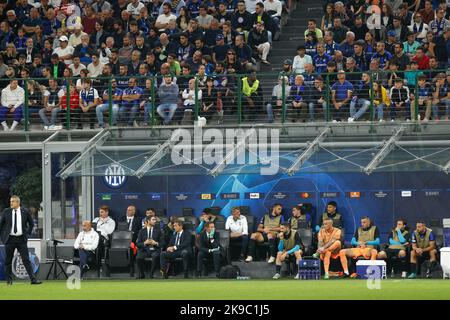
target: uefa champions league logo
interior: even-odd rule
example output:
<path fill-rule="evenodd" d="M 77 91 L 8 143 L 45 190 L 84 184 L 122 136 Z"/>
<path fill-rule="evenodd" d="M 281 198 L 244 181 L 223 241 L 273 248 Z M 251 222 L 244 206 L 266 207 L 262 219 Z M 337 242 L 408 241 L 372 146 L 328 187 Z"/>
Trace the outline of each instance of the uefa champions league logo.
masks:
<path fill-rule="evenodd" d="M 111 188 L 119 188 L 121 187 L 125 184 L 126 180 L 125 171 L 121 165 L 117 164 L 111 164 L 105 171 L 105 173 L 104 180 L 107 186 Z"/>
<path fill-rule="evenodd" d="M 13 258 L 12 265 L 12 271 L 15 276 L 19 279 L 24 280 L 24 279 L 28 279 L 28 274 L 22 260 L 21 256 L 17 253 L 16 253 Z M 38 258 L 35 254 L 31 253 L 29 255 L 29 259 L 34 273 L 36 273 L 39 267 L 39 260 Z"/>

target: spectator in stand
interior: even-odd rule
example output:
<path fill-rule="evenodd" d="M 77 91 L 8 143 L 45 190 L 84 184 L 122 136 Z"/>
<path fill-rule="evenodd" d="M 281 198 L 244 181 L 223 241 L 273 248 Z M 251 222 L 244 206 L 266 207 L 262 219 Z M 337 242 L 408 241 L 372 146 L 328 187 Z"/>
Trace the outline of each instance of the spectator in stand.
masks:
<path fill-rule="evenodd" d="M 354 26 L 351 29 L 355 36 L 355 41 L 364 40 L 366 33 L 369 32 L 369 31 L 366 24 L 363 23 L 363 19 L 361 15 L 357 15 L 355 18 Z"/>
<path fill-rule="evenodd" d="M 345 39 L 346 35 L 349 30 L 347 27 L 342 25 L 342 23 L 341 18 L 337 17 L 335 17 L 334 20 L 334 24 L 332 28 L 329 28 L 329 31 L 333 32 L 333 37 L 335 41 L 339 44 L 341 44 Z"/>
<path fill-rule="evenodd" d="M 282 5 L 281 1 L 277 0 L 266 0 L 262 3 L 264 4 L 264 8 L 268 15 L 273 19 L 275 24 L 279 27 L 281 22 L 282 9 Z"/>
<path fill-rule="evenodd" d="M 447 69 L 447 82 L 444 73 L 438 74 L 436 77 L 436 81 L 434 86 L 433 101 L 433 118 L 438 122 L 441 118 L 442 114 L 444 114 L 444 118 L 447 122 L 449 120 L 450 112 L 450 73 Z M 441 112 L 442 108 L 445 111 Z"/>
<path fill-rule="evenodd" d="M 435 56 L 439 63 L 439 68 L 445 69 L 450 67 L 450 51 L 448 48 L 448 44 L 450 40 L 450 27 L 446 27 L 442 35 L 437 36 L 433 38 L 432 42 L 430 42 L 429 46 L 429 50 L 432 56 Z"/>
<path fill-rule="evenodd" d="M 397 78 L 394 83 L 394 86 L 390 90 L 389 96 L 391 102 L 391 106 L 390 111 L 391 121 L 396 121 L 397 113 L 399 112 L 405 115 L 406 120 L 411 120 L 411 114 L 409 109 L 410 105 L 410 92 L 408 87 L 403 85 L 403 79 Z"/>
<path fill-rule="evenodd" d="M 179 91 L 177 84 L 173 83 L 171 75 L 165 75 L 163 82 L 160 86 L 158 90 L 158 95 L 160 102 L 157 108 L 157 112 L 163 120 L 164 124 L 169 124 L 173 117 L 177 108 L 178 99 Z"/>
<path fill-rule="evenodd" d="M 177 17 L 171 12 L 172 10 L 172 6 L 170 3 L 166 2 L 162 5 L 162 12 L 158 17 L 155 22 L 155 26 L 159 31 L 163 31 L 167 28 L 168 28 L 169 21 L 173 20 L 176 21 Z"/>
<path fill-rule="evenodd" d="M 70 65 L 72 62 L 72 56 L 74 52 L 74 48 L 73 47 L 68 45 L 68 39 L 67 37 L 63 35 L 63 36 L 59 37 L 60 46 L 56 48 L 53 52 L 54 53 L 58 55 L 59 60 L 63 62 L 67 65 Z"/>
<path fill-rule="evenodd" d="M 77 56 L 80 58 L 80 62 L 87 66 L 88 65 L 92 62 L 92 56 L 95 52 L 95 51 L 89 44 L 89 35 L 86 34 L 81 36 L 81 43 L 75 47 L 73 56 Z"/>
<path fill-rule="evenodd" d="M 256 22 L 256 25 L 250 32 L 248 36 L 248 45 L 260 54 L 261 62 L 266 65 L 270 65 L 270 63 L 267 59 L 270 49 L 270 45 L 268 36 L 268 32 L 265 28 L 264 21 Z"/>
<path fill-rule="evenodd" d="M 320 75 L 314 81 L 313 85 L 310 90 L 308 109 L 309 107 L 309 119 L 312 123 L 314 120 L 316 115 L 318 114 L 317 109 L 320 108 L 323 115 L 325 121 L 327 121 L 326 116 L 326 106 L 327 102 L 326 98 L 327 94 L 323 79 Z"/>
<path fill-rule="evenodd" d="M 325 47 L 323 43 L 319 43 L 317 46 L 317 54 L 314 56 L 313 61 L 316 72 L 319 74 L 326 72 L 326 67 L 328 63 L 332 60 L 332 57 L 325 53 Z"/>
<path fill-rule="evenodd" d="M 280 76 L 277 85 L 273 87 L 272 93 L 271 102 L 266 104 L 266 109 L 268 117 L 268 122 L 271 123 L 274 121 L 274 117 L 273 110 L 275 108 L 277 112 L 281 112 L 283 104 L 283 100 L 287 101 L 287 97 L 290 91 L 290 87 L 288 77 L 284 76 Z M 283 94 L 283 84 L 284 86 L 284 97 Z"/>
<path fill-rule="evenodd" d="M 416 38 L 420 43 L 424 40 L 429 29 L 429 26 L 425 23 L 422 20 L 421 14 L 418 12 L 416 12 L 413 17 L 413 20 L 410 26 L 408 27 L 410 32 L 412 32 L 415 34 Z"/>
<path fill-rule="evenodd" d="M 255 119 L 256 114 L 260 112 L 263 106 L 263 94 L 262 87 L 259 80 L 257 80 L 255 71 L 247 77 L 242 78 L 242 91 L 244 107 L 248 107 L 244 112 L 245 116 L 250 119 Z"/>
<path fill-rule="evenodd" d="M 362 79 L 359 83 L 354 86 L 354 94 L 351 102 L 350 103 L 350 116 L 347 121 L 350 123 L 354 121 L 359 119 L 369 108 L 371 104 L 370 99 L 370 89 L 371 85 L 370 80 L 370 76 L 367 72 L 362 74 Z M 359 106 L 359 111 L 355 111 L 357 106 Z"/>
<path fill-rule="evenodd" d="M 233 14 L 231 19 L 232 29 L 235 30 L 240 33 L 244 33 L 245 31 L 249 31 L 251 28 L 252 16 L 250 12 L 246 10 L 246 5 L 245 1 L 241 0 L 237 2 L 237 9 Z"/>
<path fill-rule="evenodd" d="M 325 12 L 323 18 L 322 16 L 321 29 L 324 32 L 328 30 L 329 28 L 333 27 L 334 23 L 334 5 L 330 3 L 329 2 L 326 6 Z"/>
<path fill-rule="evenodd" d="M 103 69 L 104 65 L 100 63 L 99 56 L 100 55 L 96 52 L 95 51 L 92 55 L 92 61 L 89 65 L 88 63 L 87 69 L 89 73 L 89 76 L 94 78 L 100 75 Z"/>
<path fill-rule="evenodd" d="M 378 82 L 374 82 L 372 83 L 373 89 L 373 106 L 377 111 L 377 117 L 379 122 L 383 122 L 384 121 L 383 117 L 385 108 L 389 108 L 391 110 L 390 106 L 391 104 L 388 91 Z"/>
<path fill-rule="evenodd" d="M 424 3 L 424 8 L 420 9 L 418 12 L 421 16 L 424 23 L 429 25 L 429 24 L 435 17 L 435 13 L 433 9 L 432 0 L 425 0 Z"/>
<path fill-rule="evenodd" d="M 339 50 L 340 46 L 334 40 L 334 36 L 332 31 L 326 31 L 324 37 L 324 43 L 326 51 L 326 55 L 327 54 L 332 57 L 334 57 L 334 54 L 336 50 Z"/>
<path fill-rule="evenodd" d="M 9 85 L 1 91 L 1 99 L 0 118 L 0 122 L 5 132 L 6 131 L 14 131 L 15 129 L 22 119 L 23 111 L 24 96 L 25 94 L 24 89 L 19 86 L 17 80 L 11 80 Z M 6 114 L 13 114 L 13 122 L 10 128 L 6 121 Z"/>
<path fill-rule="evenodd" d="M 306 49 L 304 45 L 301 45 L 297 47 L 297 55 L 294 57 L 293 62 L 292 68 L 294 73 L 300 73 L 300 74 L 305 72 L 305 64 L 308 63 L 312 64 L 312 57 L 306 54 Z"/>
<path fill-rule="evenodd" d="M 290 103 L 291 118 L 292 122 L 306 122 L 307 118 L 307 109 L 308 105 L 307 102 L 309 98 L 309 89 L 304 83 L 304 77 L 301 75 L 296 75 L 294 84 L 291 86 L 288 98 L 288 100 Z"/>
<path fill-rule="evenodd" d="M 197 90 L 197 94 L 196 96 L 195 83 L 195 79 L 190 79 L 188 83 L 188 88 L 184 89 L 181 95 L 183 100 L 184 111 L 192 112 L 195 108 L 196 102 L 196 98 L 200 106 L 203 103 L 201 102 L 202 96 L 202 90 L 200 89 Z"/>
<path fill-rule="evenodd" d="M 436 15 L 435 19 L 431 21 L 429 25 L 429 29 L 432 31 L 435 36 L 439 36 L 443 34 L 444 33 L 446 29 L 450 27 L 450 21 L 445 18 L 445 10 L 443 9 L 440 9 L 436 10 Z"/>
<path fill-rule="evenodd" d="M 137 123 L 135 122 L 139 112 L 141 99 L 143 92 L 142 88 L 138 87 L 136 78 L 131 77 L 128 81 L 128 87 L 123 90 L 122 95 L 122 104 L 119 110 L 119 121 L 123 122 L 126 121 L 128 126 L 137 126 Z"/>
<path fill-rule="evenodd" d="M 388 66 L 388 62 L 392 59 L 392 54 L 389 52 L 385 50 L 385 43 L 381 42 L 378 42 L 376 48 L 376 53 L 372 56 L 372 60 L 377 59 L 379 63 L 379 68 L 382 69 L 387 70 Z"/>
<path fill-rule="evenodd" d="M 117 87 L 117 82 L 115 79 L 111 79 L 111 95 L 112 99 L 111 104 L 111 112 L 109 112 L 110 108 L 110 94 L 109 89 L 104 89 L 102 98 L 102 104 L 99 104 L 96 108 L 96 114 L 98 122 L 100 128 L 104 128 L 105 126 L 103 118 L 103 114 L 108 111 L 112 118 L 111 122 L 112 126 L 117 126 L 117 119 L 119 111 L 119 106 L 122 99 L 122 95 L 123 91 Z"/>
<path fill-rule="evenodd" d="M 74 48 L 81 43 L 81 37 L 82 35 L 86 35 L 88 34 L 82 31 L 83 27 L 81 23 L 76 23 L 74 27 L 74 31 L 70 36 L 68 45 Z"/>
<path fill-rule="evenodd" d="M 310 19 L 308 22 L 308 26 L 304 33 L 304 34 L 306 40 L 308 34 L 311 33 L 313 33 L 314 34 L 316 39 L 319 41 L 323 39 L 323 35 L 322 31 L 318 28 L 317 27 L 317 23 L 315 19 Z"/>
<path fill-rule="evenodd" d="M 84 79 L 82 83 L 83 88 L 80 92 L 80 96 L 79 100 L 80 104 L 78 109 L 76 110 L 80 117 L 80 121 L 77 125 L 79 129 L 82 129 L 82 123 L 88 123 L 91 129 L 95 128 L 94 127 L 94 111 L 96 107 L 99 103 L 99 98 L 98 91 L 92 87 L 92 81 L 89 79 Z"/>
<path fill-rule="evenodd" d="M 233 49 L 236 53 L 238 60 L 242 66 L 243 70 L 251 70 L 253 66 L 252 63 L 252 50 L 250 46 L 245 43 L 243 35 L 238 35 L 235 40 L 235 44 L 233 48 Z"/>
<path fill-rule="evenodd" d="M 331 89 L 332 93 L 332 102 L 333 106 L 332 110 L 333 116 L 333 122 L 340 122 L 344 113 L 347 111 L 349 102 L 351 101 L 353 92 L 353 85 L 349 82 L 346 79 L 345 71 L 341 70 L 338 73 L 338 82 L 334 83 Z"/>
<path fill-rule="evenodd" d="M 429 69 L 429 58 L 425 53 L 424 49 L 421 47 L 420 47 L 416 49 L 416 54 L 413 56 L 411 60 L 417 62 L 419 67 L 419 70 L 425 70 Z"/>

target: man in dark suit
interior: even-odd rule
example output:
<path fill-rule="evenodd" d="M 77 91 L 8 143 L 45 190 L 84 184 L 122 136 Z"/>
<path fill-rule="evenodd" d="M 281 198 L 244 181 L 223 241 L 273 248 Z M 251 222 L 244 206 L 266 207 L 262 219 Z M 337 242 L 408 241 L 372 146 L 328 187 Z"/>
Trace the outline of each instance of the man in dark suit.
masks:
<path fill-rule="evenodd" d="M 120 217 L 119 220 L 121 222 L 126 222 L 128 226 L 128 230 L 132 232 L 132 242 L 136 244 L 139 232 L 142 228 L 141 224 L 141 220 L 136 216 L 136 207 L 132 205 L 130 205 L 127 209 L 126 216 Z M 130 248 L 131 259 L 130 260 L 130 276 L 134 278 L 134 273 L 135 255 L 134 257 L 133 252 Z"/>
<path fill-rule="evenodd" d="M 5 246 L 6 255 L 5 268 L 6 279 L 8 285 L 12 285 L 12 262 L 15 249 L 17 249 L 22 259 L 24 265 L 31 280 L 31 284 L 41 284 L 41 282 L 37 280 L 29 260 L 29 254 L 27 244 L 28 239 L 33 229 L 34 225 L 33 218 L 27 209 L 20 206 L 20 198 L 13 195 L 10 199 L 10 207 L 4 210 L 0 218 L 0 230 L 1 240 Z"/>
<path fill-rule="evenodd" d="M 175 220 L 173 223 L 174 231 L 175 231 L 170 240 L 166 251 L 162 252 L 160 257 L 161 271 L 162 276 L 167 279 L 168 277 L 168 272 L 170 265 L 169 263 L 177 258 L 182 258 L 183 262 L 184 273 L 184 277 L 188 279 L 188 268 L 189 258 L 192 254 L 192 235 L 187 231 L 183 230 L 183 223 L 179 220 Z"/>
<path fill-rule="evenodd" d="M 205 229 L 200 235 L 199 244 L 199 251 L 197 259 L 197 277 L 201 276 L 203 268 L 203 259 L 211 257 L 213 258 L 214 265 L 214 269 L 216 273 L 216 277 L 219 277 L 221 255 L 220 250 L 220 242 L 219 233 L 215 231 L 215 227 L 213 222 L 207 222 Z"/>
<path fill-rule="evenodd" d="M 138 271 L 138 275 L 137 279 L 144 279 L 145 277 L 144 271 L 145 267 L 145 258 L 152 258 L 152 263 L 151 267 L 150 278 L 154 278 L 153 277 L 154 272 L 159 264 L 161 249 L 163 247 L 163 243 L 164 239 L 163 234 L 159 226 L 157 226 L 157 218 L 154 216 L 148 217 L 146 219 L 144 228 L 140 230 L 138 236 L 136 244 L 138 248 L 137 261 Z"/>

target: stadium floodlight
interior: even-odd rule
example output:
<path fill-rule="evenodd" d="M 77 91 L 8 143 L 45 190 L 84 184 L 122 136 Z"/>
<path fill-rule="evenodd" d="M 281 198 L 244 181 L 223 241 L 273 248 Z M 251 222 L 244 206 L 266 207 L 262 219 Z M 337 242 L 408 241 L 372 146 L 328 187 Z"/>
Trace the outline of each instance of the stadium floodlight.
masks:
<path fill-rule="evenodd" d="M 213 177 L 217 177 L 222 171 L 223 173 L 224 168 L 229 164 L 243 152 L 246 148 L 246 142 L 249 137 L 256 134 L 256 131 L 253 129 L 249 129 L 251 130 L 246 130 L 244 135 L 241 138 L 234 146 L 226 155 L 213 169 L 209 170 L 209 174 L 213 176 Z"/>
<path fill-rule="evenodd" d="M 139 178 L 140 179 L 163 158 L 171 149 L 173 145 L 176 140 L 177 135 L 175 135 L 170 138 L 166 140 L 163 144 L 158 146 L 157 150 L 148 158 L 146 160 L 133 174 L 135 176 Z"/>
<path fill-rule="evenodd" d="M 400 127 L 395 129 L 393 134 L 392 135 L 388 140 L 383 143 L 382 147 L 372 159 L 371 162 L 362 170 L 368 175 L 372 173 L 377 167 L 395 147 L 396 142 L 398 141 L 404 132 L 406 127 L 402 126 Z"/>
<path fill-rule="evenodd" d="M 307 145 L 306 149 L 296 158 L 294 162 L 286 171 L 286 173 L 292 176 L 295 172 L 299 170 L 302 165 L 316 152 L 319 148 L 320 143 L 324 141 L 328 135 L 331 129 L 329 127 L 325 127 L 319 134 L 312 142 L 308 142 Z"/>
<path fill-rule="evenodd" d="M 445 164 L 447 165 L 443 166 L 442 170 L 447 174 L 449 173 L 450 169 L 450 160 Z"/>
<path fill-rule="evenodd" d="M 91 157 L 96 150 L 97 146 L 101 145 L 110 137 L 111 133 L 108 129 L 104 129 L 101 131 L 91 139 L 81 153 L 78 155 L 63 168 L 55 175 L 63 179 L 63 180 L 70 176 L 74 172 L 76 171 L 86 158 Z"/>

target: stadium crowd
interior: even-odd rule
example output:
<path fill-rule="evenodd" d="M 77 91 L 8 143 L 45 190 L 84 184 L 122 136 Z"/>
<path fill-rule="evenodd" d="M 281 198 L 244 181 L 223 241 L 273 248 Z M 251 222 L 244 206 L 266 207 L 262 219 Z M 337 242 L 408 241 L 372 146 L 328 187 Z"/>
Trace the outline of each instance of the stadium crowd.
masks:
<path fill-rule="evenodd" d="M 295 1 L 265 0 L 225 0 L 221 1 L 181 0 L 77 0 L 0 0 L 0 83 L 1 95 L 0 122 L 4 130 L 14 130 L 24 119 L 24 104 L 30 119 L 39 119 L 46 130 L 58 129 L 66 125 L 67 109 L 73 122 L 79 129 L 84 123 L 105 128 L 104 116 L 108 113 L 110 125 L 134 125 L 154 123 L 178 123 L 195 112 L 209 121 L 214 118 L 220 123 L 225 115 L 237 113 L 237 96 L 241 96 L 244 120 L 254 120 L 258 114 L 267 114 L 267 121 L 272 122 L 282 108 L 286 108 L 287 117 L 293 121 L 315 121 L 319 117 L 334 121 L 352 121 L 367 118 L 370 109 L 376 112 L 378 120 L 416 120 L 419 116 L 422 121 L 448 119 L 450 112 L 450 75 L 448 71 L 450 56 L 450 29 L 448 1 L 424 0 L 366 0 L 326 1 L 322 21 L 309 20 L 304 33 L 304 44 L 297 47 L 297 56 L 285 60 L 270 99 L 270 92 L 263 93 L 263 83 L 254 72 L 262 64 L 269 65 L 268 56 L 275 40 L 280 38 L 282 15 L 295 7 Z"/>
<path fill-rule="evenodd" d="M 130 275 L 134 277 L 134 263 L 138 268 L 138 279 L 145 279 L 145 272 L 151 264 L 150 278 L 153 278 L 158 266 L 163 277 L 168 278 L 171 264 L 178 258 L 183 264 L 184 278 L 189 277 L 189 268 L 194 264 L 197 278 L 204 274 L 204 265 L 208 258 L 212 260 L 215 273 L 219 278 L 221 265 L 229 264 L 232 259 L 250 263 L 255 260 L 266 260 L 268 264 L 275 264 L 275 274 L 272 279 L 281 279 L 281 269 L 284 262 L 299 264 L 303 257 L 307 256 L 322 260 L 324 280 L 331 276 L 356 277 L 355 264 L 356 260 L 386 260 L 388 272 L 400 274 L 404 278 L 415 278 L 421 272 L 429 277 L 430 271 L 439 267 L 438 258 L 438 251 L 440 244 L 432 230 L 422 220 L 416 223 L 415 230 L 409 229 L 406 219 L 397 219 L 395 225 L 388 233 L 389 242 L 383 245 L 380 239 L 380 231 L 367 215 L 362 217 L 349 243 L 344 241 L 344 219 L 338 210 L 336 202 L 330 201 L 317 219 L 313 219 L 307 206 L 303 205 L 294 206 L 288 220 L 283 219 L 281 204 L 274 204 L 254 228 L 252 215 L 243 215 L 239 207 L 233 208 L 230 216 L 225 219 L 222 215 L 213 213 L 212 208 L 205 208 L 198 219 L 192 213 L 177 217 L 173 216 L 168 219 L 162 215 L 157 215 L 154 208 L 147 209 L 144 218 L 138 217 L 136 207 L 131 205 L 127 208 L 127 212 L 116 221 L 109 216 L 109 206 L 102 206 L 99 210 L 99 217 L 83 223 L 83 231 L 78 235 L 74 246 L 79 254 L 81 267 L 84 273 L 95 263 L 96 251 L 100 251 L 102 257 L 108 257 L 108 249 L 114 241 L 114 231 L 120 229 L 130 232 L 131 248 Z M 305 231 L 313 232 L 315 240 L 305 238 Z M 224 234 L 229 241 L 224 245 L 221 240 Z M 299 279 L 299 274 L 295 272 L 295 279 Z"/>

